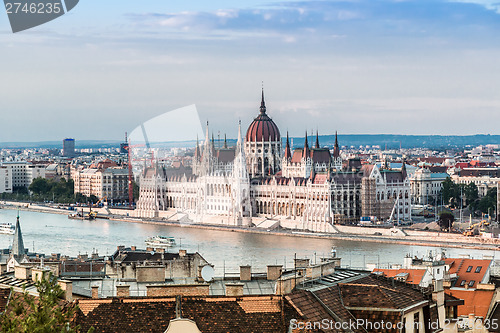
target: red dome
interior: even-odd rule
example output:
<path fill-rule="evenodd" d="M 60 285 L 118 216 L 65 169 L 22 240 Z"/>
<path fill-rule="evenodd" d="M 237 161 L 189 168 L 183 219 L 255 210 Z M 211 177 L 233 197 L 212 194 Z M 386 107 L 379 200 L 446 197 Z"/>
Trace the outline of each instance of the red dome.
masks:
<path fill-rule="evenodd" d="M 246 137 L 246 141 L 249 142 L 275 141 L 280 141 L 280 134 L 279 130 L 277 126 L 268 115 L 267 117 L 263 91 L 262 94 L 262 99 L 259 116 L 252 122 L 247 131 Z"/>

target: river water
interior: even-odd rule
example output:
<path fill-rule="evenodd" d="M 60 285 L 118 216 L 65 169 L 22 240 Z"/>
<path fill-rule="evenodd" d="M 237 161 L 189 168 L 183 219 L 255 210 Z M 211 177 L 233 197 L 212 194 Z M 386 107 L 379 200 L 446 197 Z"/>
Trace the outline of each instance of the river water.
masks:
<path fill-rule="evenodd" d="M 293 267 L 293 259 L 295 254 L 300 258 L 308 258 L 319 261 L 321 257 L 329 254 L 333 246 L 337 248 L 337 256 L 341 257 L 343 266 L 360 268 L 368 264 L 379 264 L 381 268 L 391 264 L 402 263 L 406 254 L 421 256 L 428 255 L 430 250 L 438 252 L 440 248 L 379 243 L 362 241 L 326 240 L 311 238 L 234 232 L 191 228 L 104 220 L 89 221 L 71 220 L 65 215 L 20 211 L 20 218 L 25 247 L 44 254 L 59 253 L 72 256 L 98 251 L 99 255 L 111 255 L 118 245 L 130 246 L 135 245 L 139 248 L 145 248 L 145 239 L 150 236 L 162 235 L 175 237 L 178 245 L 189 252 L 198 251 L 206 260 L 215 265 L 217 275 L 225 273 L 238 273 L 240 265 L 251 265 L 253 272 L 265 271 L 266 265 L 281 264 L 289 268 Z M 480 258 L 484 255 L 499 255 L 497 251 L 449 248 L 445 249 L 447 256 L 452 257 L 462 254 L 469 254 L 475 258 Z M 17 211 L 0 209 L 0 222 L 15 222 Z M 0 248 L 8 248 L 12 242 L 12 235 L 0 235 Z M 170 251 L 177 251 L 178 246 Z"/>

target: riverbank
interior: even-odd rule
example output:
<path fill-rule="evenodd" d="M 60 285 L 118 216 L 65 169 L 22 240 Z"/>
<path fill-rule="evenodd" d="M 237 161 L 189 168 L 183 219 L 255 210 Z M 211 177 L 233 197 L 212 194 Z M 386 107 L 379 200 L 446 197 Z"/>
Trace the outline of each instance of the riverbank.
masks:
<path fill-rule="evenodd" d="M 449 234 L 433 232 L 404 229 L 372 228 L 349 226 L 334 226 L 339 231 L 336 233 L 330 233 L 310 232 L 279 228 L 271 230 L 211 224 L 203 224 L 197 223 L 166 220 L 144 219 L 122 215 L 109 214 L 111 215 L 106 215 L 109 220 L 132 223 L 139 223 L 161 225 L 177 227 L 247 233 L 276 235 L 282 236 L 306 238 L 325 239 L 379 243 L 409 245 L 435 247 L 486 250 L 500 250 L 500 239 L 485 239 L 478 237 L 466 237 L 459 234 Z M 70 213 L 75 211 L 33 204 L 10 202 L 1 202 L 0 208 L 7 209 L 29 211 L 51 214 L 69 215 Z"/>

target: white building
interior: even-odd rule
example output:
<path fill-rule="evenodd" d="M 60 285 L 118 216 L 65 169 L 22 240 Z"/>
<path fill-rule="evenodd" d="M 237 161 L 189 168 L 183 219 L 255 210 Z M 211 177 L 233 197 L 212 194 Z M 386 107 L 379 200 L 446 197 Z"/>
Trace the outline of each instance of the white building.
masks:
<path fill-rule="evenodd" d="M 443 183 L 449 175 L 446 173 L 432 173 L 429 169 L 425 168 L 419 168 L 413 175 L 410 179 L 411 193 L 413 200 L 413 204 L 425 205 L 427 204 L 436 203 L 443 187 Z"/>
<path fill-rule="evenodd" d="M 0 166 L 0 193 L 12 193 L 13 189 L 12 184 L 12 174 L 10 170 L 10 169 L 5 166 Z"/>
<path fill-rule="evenodd" d="M 237 147 L 216 149 L 213 141 L 209 140 L 208 124 L 203 148 L 197 144 L 193 160 L 192 173 L 186 172 L 180 173 L 158 166 L 144 169 L 140 178 L 140 195 L 137 204 L 137 215 L 141 217 L 173 217 L 161 211 L 172 210 L 177 217 L 183 214 L 189 219 L 199 222 L 238 225 L 258 224 L 267 221 L 278 221 L 282 226 L 313 231 L 331 231 L 334 223 L 358 224 L 362 214 L 374 215 L 382 219 L 393 217 L 403 221 L 410 218 L 410 187 L 405 168 L 397 169 L 372 167 L 344 171 L 337 138 L 332 156 L 329 149 L 320 147 L 318 134 L 314 145 L 310 148 L 306 134 L 304 147 L 295 149 L 292 156 L 288 135 L 284 154 L 281 150 L 281 139 L 278 127 L 267 114 L 263 97 L 258 115 L 249 126 L 244 141 L 240 126 Z M 363 189 L 364 180 L 369 186 Z"/>
<path fill-rule="evenodd" d="M 22 187 L 29 187 L 33 180 L 38 177 L 45 178 L 45 170 L 46 166 L 39 164 L 34 164 L 27 162 L 21 161 L 23 162 L 4 162 L 0 165 L 8 170 L 7 174 L 10 179 L 10 185 L 11 190 Z"/>

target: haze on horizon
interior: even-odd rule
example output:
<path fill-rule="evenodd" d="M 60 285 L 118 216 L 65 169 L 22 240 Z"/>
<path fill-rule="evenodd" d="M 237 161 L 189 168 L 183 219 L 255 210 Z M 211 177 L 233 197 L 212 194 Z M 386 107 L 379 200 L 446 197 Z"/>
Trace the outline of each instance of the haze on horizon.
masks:
<path fill-rule="evenodd" d="M 226 0 L 206 1 L 86 0 L 62 17 L 39 27 L 12 35 L 5 11 L 0 13 L 0 46 L 3 65 L 0 99 L 2 119 L 1 142 L 44 141 L 73 137 L 79 140 L 122 140 L 124 133 L 165 112 L 195 104 L 203 124 L 209 119 L 212 129 L 236 138 L 239 118 L 244 131 L 259 111 L 261 84 L 264 80 L 267 110 L 282 132 L 289 131 L 291 136 L 303 136 L 304 130 L 318 129 L 320 134 L 349 133 L 378 134 L 500 134 L 500 98 L 497 90 L 500 85 L 500 4 L 485 0 L 425 1 L 419 0 L 287 1 L 283 2 L 247 0 L 235 2 Z"/>

